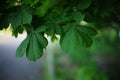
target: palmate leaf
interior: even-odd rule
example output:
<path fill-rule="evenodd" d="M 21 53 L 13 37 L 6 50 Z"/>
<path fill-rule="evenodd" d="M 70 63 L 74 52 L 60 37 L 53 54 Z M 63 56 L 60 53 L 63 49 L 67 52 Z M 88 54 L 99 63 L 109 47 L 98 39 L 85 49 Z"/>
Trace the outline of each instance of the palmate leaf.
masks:
<path fill-rule="evenodd" d="M 41 57 L 43 53 L 43 49 L 41 45 L 39 43 L 37 38 L 35 34 L 32 34 L 30 38 L 29 46 L 27 47 L 26 54 L 27 58 L 31 61 L 35 61 Z"/>
<path fill-rule="evenodd" d="M 15 8 L 17 9 L 12 15 L 11 17 L 10 15 L 10 21 L 11 25 L 13 28 L 17 28 L 19 26 L 25 24 L 30 24 L 32 20 L 32 16 L 31 12 L 29 8 L 24 6 L 19 7 Z"/>
<path fill-rule="evenodd" d="M 35 32 L 31 34 L 29 45 L 27 48 L 26 53 L 27 58 L 32 61 L 35 61 L 41 57 L 43 53 L 43 48 L 45 48 L 47 46 L 48 42 L 46 38 L 41 34 L 36 32 Z"/>
<path fill-rule="evenodd" d="M 28 59 L 31 61 L 35 61 L 39 59 L 42 55 L 43 53 L 43 49 L 46 48 L 46 47 L 48 43 L 47 39 L 44 37 L 45 36 L 40 33 L 37 33 L 35 30 L 33 33 L 29 34 L 27 38 L 23 41 L 17 49 L 16 54 L 17 57 L 22 57 L 26 51 L 27 60 Z"/>
<path fill-rule="evenodd" d="M 92 43 L 92 39 L 90 38 L 94 35 L 93 34 L 95 35 L 96 31 L 93 29 L 89 27 L 90 28 L 83 26 L 85 27 L 82 27 L 82 29 L 87 29 L 83 31 L 81 31 L 81 27 L 82 26 L 77 25 L 78 26 L 75 26 L 72 28 L 62 36 L 60 40 L 60 44 L 62 49 L 67 52 L 72 53 L 76 51 L 80 51 L 79 50 L 81 46 L 89 47 Z M 89 35 L 90 34 L 92 35 Z"/>

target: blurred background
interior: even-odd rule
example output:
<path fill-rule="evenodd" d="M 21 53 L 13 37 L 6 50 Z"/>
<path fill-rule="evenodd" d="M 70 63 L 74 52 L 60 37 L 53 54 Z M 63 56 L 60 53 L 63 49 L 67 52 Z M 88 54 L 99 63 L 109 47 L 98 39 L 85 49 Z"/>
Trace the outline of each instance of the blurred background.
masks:
<path fill-rule="evenodd" d="M 12 37 L 11 31 L 9 29 L 7 30 L 0 31 L 0 80 L 120 80 L 120 36 L 120 32 L 117 30 L 111 28 L 107 28 L 107 29 L 100 30 L 98 31 L 98 35 L 95 37 L 94 38 L 93 44 L 91 47 L 87 48 L 81 47 L 79 53 L 66 53 L 62 51 L 59 45 L 59 39 L 54 41 L 54 43 L 48 38 L 49 39 L 49 43 L 47 48 L 45 50 L 43 55 L 38 61 L 34 62 L 28 61 L 25 56 L 22 58 L 16 58 L 15 54 L 16 50 L 16 49 L 24 38 L 26 37 L 26 33 L 25 32 L 17 38 Z"/>

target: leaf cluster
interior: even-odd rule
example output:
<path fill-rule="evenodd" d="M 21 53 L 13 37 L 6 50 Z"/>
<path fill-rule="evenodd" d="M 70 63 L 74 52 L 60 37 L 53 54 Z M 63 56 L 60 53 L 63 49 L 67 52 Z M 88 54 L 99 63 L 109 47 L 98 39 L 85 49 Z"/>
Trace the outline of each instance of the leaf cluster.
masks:
<path fill-rule="evenodd" d="M 43 53 L 43 48 L 46 48 L 48 42 L 44 35 L 45 34 L 47 34 L 47 36 L 51 36 L 53 42 L 56 38 L 57 40 L 56 35 L 60 35 L 60 43 L 61 47 L 65 52 L 72 53 L 75 51 L 79 51 L 79 48 L 82 46 L 89 47 L 92 43 L 92 39 L 96 34 L 96 30 L 94 30 L 102 27 L 100 26 L 105 27 L 102 25 L 111 25 L 110 23 L 114 22 L 118 24 L 120 19 L 119 16 L 120 13 L 119 8 L 119 0 L 100 0 L 102 1 L 96 0 L 0 0 L 1 5 L 0 6 L 0 30 L 8 28 L 9 26 L 12 28 L 13 36 L 17 37 L 20 32 L 21 35 L 25 29 L 27 33 L 27 36 L 25 40 L 21 43 L 16 52 L 17 57 L 22 57 L 26 51 L 26 55 L 29 60 L 35 61 L 41 57 Z M 95 25 L 81 25 L 80 22 L 81 22 L 84 21 L 88 23 L 92 23 Z M 93 27 L 95 28 L 93 30 L 92 26 Z"/>

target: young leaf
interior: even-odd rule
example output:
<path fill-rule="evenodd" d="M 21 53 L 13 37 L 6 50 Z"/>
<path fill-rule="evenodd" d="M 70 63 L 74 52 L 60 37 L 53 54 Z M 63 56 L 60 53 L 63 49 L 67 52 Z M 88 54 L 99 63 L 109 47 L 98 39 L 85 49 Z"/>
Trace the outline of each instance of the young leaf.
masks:
<path fill-rule="evenodd" d="M 41 57 L 43 53 L 43 49 L 41 45 L 40 45 L 38 40 L 35 34 L 36 33 L 32 33 L 31 37 L 30 38 L 30 42 L 28 47 L 26 53 L 27 58 L 31 61 L 35 61 Z"/>
<path fill-rule="evenodd" d="M 25 53 L 29 43 L 29 37 L 28 37 L 23 41 L 22 42 L 19 46 L 16 51 L 16 57 L 22 57 Z"/>
<path fill-rule="evenodd" d="M 17 8 L 16 12 L 13 13 L 10 18 L 10 22 L 12 27 L 15 28 L 16 28 L 21 25 L 26 24 L 30 24 L 32 20 L 32 15 L 30 9 L 24 6 L 25 7 L 17 7 Z"/>

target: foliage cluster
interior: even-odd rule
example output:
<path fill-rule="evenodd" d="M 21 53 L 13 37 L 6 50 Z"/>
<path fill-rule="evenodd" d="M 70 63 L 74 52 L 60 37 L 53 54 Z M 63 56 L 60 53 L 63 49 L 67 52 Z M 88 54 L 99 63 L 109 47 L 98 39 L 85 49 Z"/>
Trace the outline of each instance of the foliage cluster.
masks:
<path fill-rule="evenodd" d="M 41 57 L 43 53 L 43 49 L 47 47 L 48 41 L 45 36 L 45 33 L 47 36 L 51 36 L 52 41 L 53 41 L 57 38 L 56 35 L 60 35 L 60 43 L 61 47 L 65 52 L 72 53 L 76 51 L 77 52 L 81 46 L 89 47 L 92 43 L 92 39 L 96 34 L 96 30 L 99 29 L 113 25 L 112 27 L 113 27 L 118 30 L 118 26 L 117 28 L 116 25 L 119 25 L 120 17 L 120 9 L 119 5 L 120 1 L 118 0 L 0 0 L 0 30 L 8 28 L 9 26 L 12 28 L 13 36 L 17 37 L 20 32 L 21 35 L 25 29 L 27 33 L 27 36 L 25 40 L 21 43 L 16 52 L 16 56 L 18 57 L 22 57 L 23 56 L 25 52 L 28 59 L 32 61 L 35 61 Z M 86 25 L 81 24 L 83 21 L 87 23 Z M 115 25 L 112 24 L 114 23 Z"/>

